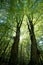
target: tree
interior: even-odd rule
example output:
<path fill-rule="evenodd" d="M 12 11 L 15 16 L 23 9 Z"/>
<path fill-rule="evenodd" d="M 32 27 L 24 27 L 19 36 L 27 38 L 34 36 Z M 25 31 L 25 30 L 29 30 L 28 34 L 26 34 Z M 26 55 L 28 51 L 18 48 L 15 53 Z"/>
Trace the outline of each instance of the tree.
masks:
<path fill-rule="evenodd" d="M 14 42 L 12 46 L 12 49 L 11 49 L 11 56 L 10 56 L 9 65 L 17 65 L 18 64 L 18 45 L 19 45 L 19 40 L 20 40 L 20 29 L 22 24 L 23 18 L 25 16 L 23 15 L 21 10 L 22 10 L 22 5 L 20 4 L 21 3 L 20 1 L 17 2 L 17 1 L 16 2 L 15 1 L 11 1 L 11 4 L 12 6 L 10 7 L 10 10 L 12 9 L 12 11 L 10 11 L 11 13 L 9 13 L 13 15 L 15 13 L 15 19 L 16 19 L 17 26 L 16 26 L 16 36 L 14 37 Z M 15 4 L 17 5 L 15 6 Z M 15 7 L 14 9 L 13 7 Z M 13 6 L 13 7 L 12 7 Z M 16 10 L 16 11 L 15 11 Z"/>
<path fill-rule="evenodd" d="M 38 65 L 40 62 L 39 61 L 40 52 L 38 51 L 38 48 L 37 48 L 37 41 L 36 41 L 35 33 L 34 33 L 34 25 L 33 24 L 34 15 L 35 13 L 38 13 L 37 15 L 38 19 L 36 18 L 35 19 L 37 19 L 36 23 L 40 17 L 39 15 L 42 13 L 42 10 L 39 11 L 38 8 L 39 7 L 40 10 L 40 7 L 42 7 L 42 6 L 40 6 L 40 3 L 42 2 L 42 0 L 40 1 L 39 0 L 33 1 L 32 0 L 29 1 L 29 0 L 28 1 L 27 3 L 28 5 L 26 7 L 27 8 L 27 11 L 26 14 L 28 19 L 28 29 L 30 34 L 29 35 L 30 35 L 30 40 L 31 40 L 31 59 L 30 59 L 30 64 L 32 64 L 33 65 L 34 64 L 34 65 Z M 36 12 L 36 10 L 38 11 Z M 37 61 L 38 58 L 38 61 Z M 40 14 L 39 13 L 40 12 Z M 29 3 L 29 4 L 28 3 Z M 37 4 L 36 3 L 37 3 Z M 36 5 L 35 5 L 36 4 Z M 29 6 L 29 7 L 28 7 Z M 35 21 L 34 21 L 35 22 Z"/>
<path fill-rule="evenodd" d="M 17 65 L 18 63 L 18 48 L 20 37 L 20 28 L 22 24 L 22 22 L 23 18 L 21 21 L 17 22 L 16 35 L 14 38 L 14 42 L 12 46 L 10 59 L 9 61 L 9 65 L 15 65 L 13 64 Z M 18 21 L 18 20 L 17 19 L 17 21 Z"/>
<path fill-rule="evenodd" d="M 31 65 L 35 64 L 33 65 L 38 65 L 39 63 L 39 52 L 37 48 L 37 43 L 34 32 L 34 27 L 31 19 L 29 18 L 28 17 L 29 20 L 28 25 L 28 29 L 30 34 L 31 44 L 31 54 L 30 65 L 33 64 Z"/>

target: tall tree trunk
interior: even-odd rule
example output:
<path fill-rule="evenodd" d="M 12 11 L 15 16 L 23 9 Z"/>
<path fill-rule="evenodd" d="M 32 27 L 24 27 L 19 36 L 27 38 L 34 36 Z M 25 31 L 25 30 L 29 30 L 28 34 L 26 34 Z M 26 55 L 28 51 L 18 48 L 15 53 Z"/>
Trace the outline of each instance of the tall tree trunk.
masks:
<path fill-rule="evenodd" d="M 39 55 L 38 57 L 39 53 L 38 55 L 37 43 L 34 32 L 34 27 L 31 19 L 29 19 L 28 28 L 30 34 L 31 46 L 31 54 L 30 65 L 39 65 Z"/>
<path fill-rule="evenodd" d="M 21 21 L 20 19 L 19 22 L 17 22 L 16 35 L 14 39 L 14 42 L 12 46 L 10 59 L 9 61 L 9 65 L 17 65 L 18 63 L 18 48 L 20 37 L 20 30 L 22 23 L 23 17 Z"/>
<path fill-rule="evenodd" d="M 12 46 L 10 59 L 9 61 L 9 65 L 17 65 L 17 61 L 18 55 L 18 46 L 20 38 L 20 26 L 19 28 L 18 23 L 17 25 L 16 36 L 14 40 L 14 42 Z"/>

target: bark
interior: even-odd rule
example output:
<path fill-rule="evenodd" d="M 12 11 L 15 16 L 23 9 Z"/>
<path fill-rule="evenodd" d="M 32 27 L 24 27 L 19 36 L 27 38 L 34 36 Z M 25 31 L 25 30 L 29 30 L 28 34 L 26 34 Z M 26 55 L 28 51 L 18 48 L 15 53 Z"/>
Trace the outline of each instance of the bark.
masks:
<path fill-rule="evenodd" d="M 39 55 L 37 49 L 38 51 L 37 47 L 37 43 L 34 32 L 34 27 L 31 19 L 29 19 L 28 29 L 29 31 L 31 43 L 31 56 L 30 63 L 28 64 L 33 65 L 39 65 Z"/>
<path fill-rule="evenodd" d="M 14 39 L 14 42 L 12 46 L 10 59 L 9 61 L 9 65 L 17 65 L 18 63 L 18 48 L 20 37 L 20 30 L 22 23 L 22 21 L 18 21 L 20 22 L 17 22 L 16 35 Z"/>
<path fill-rule="evenodd" d="M 14 40 L 14 44 L 12 46 L 10 59 L 9 61 L 9 65 L 17 65 L 17 61 L 18 55 L 18 47 L 20 36 L 20 26 L 19 28 L 17 24 L 16 36 Z"/>

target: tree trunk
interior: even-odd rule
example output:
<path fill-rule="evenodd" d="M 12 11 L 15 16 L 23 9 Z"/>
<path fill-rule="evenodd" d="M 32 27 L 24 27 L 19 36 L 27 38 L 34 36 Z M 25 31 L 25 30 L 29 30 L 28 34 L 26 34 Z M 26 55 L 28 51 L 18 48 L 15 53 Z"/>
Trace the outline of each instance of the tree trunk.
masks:
<path fill-rule="evenodd" d="M 34 32 L 34 27 L 31 19 L 29 19 L 28 29 L 30 34 L 31 46 L 31 56 L 30 63 L 28 64 L 33 65 L 39 65 L 39 58 L 38 54 L 39 56 L 37 49 L 37 43 Z"/>
<path fill-rule="evenodd" d="M 17 25 L 16 36 L 14 40 L 14 44 L 12 45 L 11 54 L 9 62 L 9 65 L 17 65 L 18 63 L 18 46 L 20 38 L 20 27 L 18 25 L 17 23 Z"/>
<path fill-rule="evenodd" d="M 18 48 L 20 37 L 20 29 L 22 24 L 23 18 L 23 16 L 21 21 L 21 19 L 17 19 L 16 17 L 17 24 L 16 33 L 16 35 L 14 39 L 14 44 L 12 45 L 11 54 L 9 62 L 9 65 L 17 65 L 18 63 Z"/>

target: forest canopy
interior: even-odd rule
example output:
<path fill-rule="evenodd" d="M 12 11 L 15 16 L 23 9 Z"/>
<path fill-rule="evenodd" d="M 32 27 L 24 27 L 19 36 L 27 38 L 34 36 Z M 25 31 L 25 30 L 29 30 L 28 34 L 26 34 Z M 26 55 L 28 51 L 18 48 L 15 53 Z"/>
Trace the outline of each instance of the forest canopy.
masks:
<path fill-rule="evenodd" d="M 8 65 L 43 65 L 43 0 L 0 0 L 0 65 L 6 64 L 5 65 L 7 64 Z"/>

